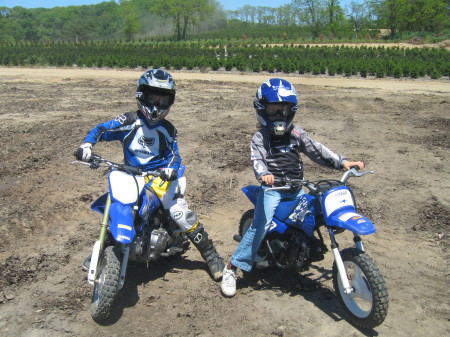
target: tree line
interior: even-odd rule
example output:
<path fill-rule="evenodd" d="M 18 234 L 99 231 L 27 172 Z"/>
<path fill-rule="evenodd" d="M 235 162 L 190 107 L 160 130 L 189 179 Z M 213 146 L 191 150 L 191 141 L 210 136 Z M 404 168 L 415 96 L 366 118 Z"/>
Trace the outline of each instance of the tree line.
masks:
<path fill-rule="evenodd" d="M 418 32 L 422 31 L 437 32 L 449 27 L 450 23 L 449 19 L 450 1 L 446 0 L 352 0 L 349 5 L 342 7 L 339 0 L 292 0 L 291 3 L 277 8 L 245 6 L 238 10 L 228 12 L 228 19 L 237 19 L 245 22 L 282 25 L 287 26 L 295 25 L 308 27 L 316 37 L 322 32 L 328 31 L 335 34 L 339 31 L 350 30 L 357 32 L 363 29 L 384 28 L 389 29 L 391 36 L 403 32 Z"/>
<path fill-rule="evenodd" d="M 225 11 L 217 0 L 123 0 L 121 1 L 106 1 L 96 5 L 44 8 L 0 7 L 0 42 L 39 41 L 83 41 L 117 39 L 125 39 L 129 41 L 139 38 L 147 38 L 157 36 L 166 36 L 178 41 L 194 39 L 209 31 L 241 29 L 240 35 L 249 34 L 247 30 L 254 29 L 269 35 L 271 30 L 283 27 L 291 30 L 296 29 L 317 39 L 320 35 L 347 36 L 353 34 L 356 38 L 362 32 L 382 28 L 389 29 L 391 37 L 406 32 L 441 32 L 450 28 L 449 11 L 450 0 L 354 0 L 348 6 L 342 7 L 339 0 L 293 0 L 287 5 L 274 8 L 261 6 L 245 6 L 235 11 Z"/>

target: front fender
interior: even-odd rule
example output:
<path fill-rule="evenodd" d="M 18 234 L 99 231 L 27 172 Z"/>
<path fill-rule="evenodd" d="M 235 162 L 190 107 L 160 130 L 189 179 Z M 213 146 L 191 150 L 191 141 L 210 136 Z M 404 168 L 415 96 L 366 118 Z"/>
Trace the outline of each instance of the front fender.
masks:
<path fill-rule="evenodd" d="M 367 235 L 376 232 L 375 227 L 372 222 L 365 217 L 356 212 L 355 204 L 353 198 L 353 196 L 348 186 L 339 186 L 329 190 L 320 197 L 321 203 L 326 224 L 330 226 L 334 226 L 346 229 L 360 235 Z"/>
<path fill-rule="evenodd" d="M 134 226 L 134 219 L 131 206 L 123 205 L 116 202 L 112 202 L 110 209 L 110 231 L 114 238 L 117 242 L 127 244 L 132 242 L 136 233 Z"/>
<path fill-rule="evenodd" d="M 328 226 L 333 226 L 343 228 L 351 231 L 359 235 L 366 235 L 371 234 L 376 232 L 375 226 L 370 220 L 363 216 L 355 212 L 344 211 L 331 216 L 325 219 Z"/>

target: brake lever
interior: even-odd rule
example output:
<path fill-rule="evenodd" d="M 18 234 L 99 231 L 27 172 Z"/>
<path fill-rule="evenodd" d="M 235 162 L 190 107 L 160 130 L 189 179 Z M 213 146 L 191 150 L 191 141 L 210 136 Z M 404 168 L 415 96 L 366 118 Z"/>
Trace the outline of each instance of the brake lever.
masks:
<path fill-rule="evenodd" d="M 101 165 L 97 162 L 90 162 L 89 164 L 91 169 L 95 170 L 99 168 L 100 166 Z"/>

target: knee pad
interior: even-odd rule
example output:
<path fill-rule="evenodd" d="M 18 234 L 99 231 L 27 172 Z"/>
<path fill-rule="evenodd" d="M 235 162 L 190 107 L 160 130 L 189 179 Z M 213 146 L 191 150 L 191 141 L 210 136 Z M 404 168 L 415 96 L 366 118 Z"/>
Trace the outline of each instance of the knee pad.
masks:
<path fill-rule="evenodd" d="M 171 217 L 183 232 L 187 232 L 196 224 L 198 220 L 196 214 L 189 209 L 185 203 L 180 204 L 176 204 L 169 208 L 169 212 Z"/>

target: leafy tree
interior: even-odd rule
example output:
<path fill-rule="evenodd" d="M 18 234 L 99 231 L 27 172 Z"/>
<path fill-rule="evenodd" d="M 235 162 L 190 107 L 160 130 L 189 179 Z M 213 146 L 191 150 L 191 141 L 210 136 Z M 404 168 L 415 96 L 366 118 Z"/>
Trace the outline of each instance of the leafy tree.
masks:
<path fill-rule="evenodd" d="M 132 41 L 136 33 L 138 33 L 141 26 L 137 9 L 133 1 L 121 1 L 121 7 L 120 11 L 124 21 L 123 31 L 128 41 Z"/>
<path fill-rule="evenodd" d="M 153 8 L 159 15 L 173 19 L 174 31 L 178 40 L 185 40 L 188 32 L 194 25 L 207 18 L 208 15 L 214 11 L 213 3 L 216 1 L 208 0 L 154 0 L 154 4 Z"/>
<path fill-rule="evenodd" d="M 448 10 L 446 2 L 443 0 L 416 0 L 412 1 L 402 0 L 401 3 L 400 29 L 408 31 L 438 31 L 443 28 L 446 23 L 448 23 Z"/>
<path fill-rule="evenodd" d="M 310 28 L 314 37 L 318 37 L 321 30 L 324 26 L 326 21 L 326 10 L 323 1 L 319 0 L 293 0 L 292 5 L 297 11 L 300 21 L 308 25 Z"/>
<path fill-rule="evenodd" d="M 292 5 L 283 5 L 285 6 L 278 7 L 275 12 L 276 14 L 276 20 L 278 25 L 287 26 L 292 25 L 295 23 L 295 19 L 294 12 Z M 334 0 L 332 1 L 336 1 L 338 0 Z"/>
<path fill-rule="evenodd" d="M 373 2 L 373 6 L 381 24 L 389 27 L 391 36 L 398 32 L 402 32 L 407 31 L 411 32 L 424 31 L 438 31 L 449 26 L 449 18 L 450 2 L 447 0 L 379 0 Z"/>
<path fill-rule="evenodd" d="M 342 9 L 339 3 L 339 0 L 325 0 L 326 16 L 326 18 L 327 24 L 331 32 L 335 35 L 339 26 L 343 24 L 344 18 L 344 14 Z"/>
<path fill-rule="evenodd" d="M 19 35 L 22 35 L 21 30 L 22 28 L 18 21 L 10 17 L 11 11 L 5 7 L 0 7 L 0 43 L 10 43 L 14 42 Z"/>
<path fill-rule="evenodd" d="M 95 6 L 94 6 L 97 11 L 96 23 L 95 28 L 95 33 L 103 39 L 114 38 L 119 30 L 120 31 L 122 21 L 120 16 L 119 5 L 113 1 L 109 2 L 103 2 Z"/>
<path fill-rule="evenodd" d="M 367 27 L 370 21 L 371 11 L 369 6 L 364 3 L 360 3 L 352 1 L 350 5 L 350 10 L 348 15 L 349 19 L 353 26 L 355 34 L 357 38 L 362 30 Z"/>
<path fill-rule="evenodd" d="M 399 23 L 399 19 L 400 13 L 399 15 L 400 4 L 402 0 L 380 0 L 373 3 L 374 9 L 379 19 L 379 25 L 386 27 L 390 30 L 390 35 L 394 37 L 394 35 L 398 29 Z"/>

